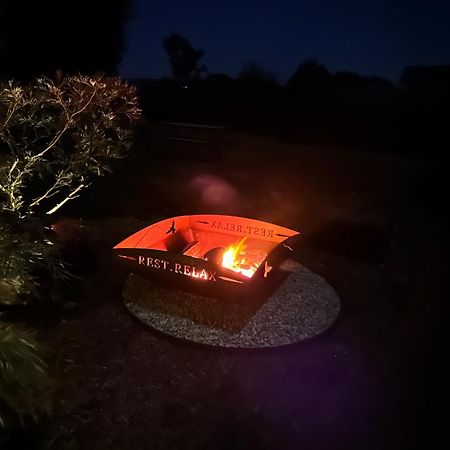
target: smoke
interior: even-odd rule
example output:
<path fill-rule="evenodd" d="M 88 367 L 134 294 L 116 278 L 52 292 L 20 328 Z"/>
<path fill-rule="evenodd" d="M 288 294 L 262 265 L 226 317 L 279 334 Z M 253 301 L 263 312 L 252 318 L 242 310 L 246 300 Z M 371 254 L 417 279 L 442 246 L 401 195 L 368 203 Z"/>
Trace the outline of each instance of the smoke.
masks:
<path fill-rule="evenodd" d="M 197 176 L 191 181 L 190 186 L 195 192 L 204 207 L 210 208 L 219 209 L 223 212 L 231 212 L 239 210 L 240 202 L 238 191 L 230 183 L 219 177 L 208 174 L 202 174 Z"/>

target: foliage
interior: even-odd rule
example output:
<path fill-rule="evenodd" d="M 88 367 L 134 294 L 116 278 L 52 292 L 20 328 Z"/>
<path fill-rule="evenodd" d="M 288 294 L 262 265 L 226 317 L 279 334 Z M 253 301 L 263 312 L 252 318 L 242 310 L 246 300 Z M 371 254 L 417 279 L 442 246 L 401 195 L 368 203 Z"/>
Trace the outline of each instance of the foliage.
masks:
<path fill-rule="evenodd" d="M 124 28 L 132 8 L 133 0 L 66 0 L 62 3 L 55 0 L 35 1 L 21 0 L 0 1 L 0 77 L 19 79 L 31 79 L 36 76 L 51 75 L 58 69 L 70 74 L 78 73 L 91 74 L 98 72 L 115 74 L 120 63 L 124 48 Z"/>
<path fill-rule="evenodd" d="M 308 59 L 300 64 L 287 83 L 287 88 L 290 95 L 294 96 L 318 97 L 328 94 L 329 86 L 332 76 L 332 75 L 325 66 L 314 59 Z"/>
<path fill-rule="evenodd" d="M 450 65 L 435 65 L 433 66 L 408 66 L 403 69 L 399 82 L 402 87 L 415 91 L 439 95 L 450 94 Z"/>
<path fill-rule="evenodd" d="M 76 197 L 98 177 L 110 171 L 114 160 L 123 157 L 131 146 L 133 127 L 140 114 L 135 89 L 118 79 L 100 76 L 90 77 L 78 75 L 64 78 L 60 76 L 57 82 L 43 77 L 28 85 L 20 85 L 12 82 L 0 84 L 0 309 L 12 311 L 14 305 L 25 305 L 37 300 L 56 301 L 62 298 L 67 302 L 67 294 L 61 297 L 60 292 L 72 277 L 63 262 L 57 239 L 51 229 L 44 227 L 44 220 L 32 214 L 45 212 L 51 214 Z M 46 365 L 39 355 L 40 349 L 29 331 L 0 322 L 0 425 L 5 425 L 14 417 L 24 420 L 30 418 L 37 419 L 39 414 L 49 410 L 52 386 Z"/>
<path fill-rule="evenodd" d="M 49 376 L 46 363 L 39 356 L 40 348 L 34 338 L 33 334 L 22 328 L 0 322 L 0 426 L 5 426 L 10 418 L 15 414 L 21 421 L 30 417 L 37 420 L 39 413 L 49 412 L 50 406 L 50 395 L 52 388 L 52 382 Z"/>
<path fill-rule="evenodd" d="M 110 171 L 112 160 L 123 157 L 132 144 L 132 128 L 140 114 L 135 89 L 119 79 L 100 76 L 92 77 L 78 75 L 64 78 L 58 83 L 44 77 L 29 85 L 21 85 L 11 82 L 0 86 L 0 149 L 2 154 L 0 161 L 0 191 L 4 200 L 3 209 L 17 212 L 22 216 L 38 212 L 53 213 L 69 201 L 75 198 L 98 177 Z"/>
<path fill-rule="evenodd" d="M 243 81 L 256 82 L 260 84 L 276 84 L 276 74 L 267 70 L 259 64 L 255 62 L 249 62 L 244 65 L 237 79 Z"/>
<path fill-rule="evenodd" d="M 22 225 L 22 228 L 13 232 L 10 224 L 0 217 L 0 305 L 26 304 L 34 300 L 59 301 L 57 289 L 60 283 L 67 281 L 71 278 L 66 266 L 61 260 L 59 247 L 49 232 L 45 233 L 42 229 L 35 229 L 30 225 Z M 45 285 L 41 282 L 46 278 L 50 282 Z"/>
<path fill-rule="evenodd" d="M 277 80 L 276 74 L 267 70 L 259 64 L 255 62 L 251 62 L 244 65 L 236 81 L 241 95 L 244 98 L 250 96 L 252 104 L 264 103 L 272 99 L 277 92 L 279 87 Z"/>
<path fill-rule="evenodd" d="M 186 83 L 191 78 L 197 76 L 201 73 L 207 71 L 206 66 L 199 66 L 199 62 L 204 55 L 204 50 L 200 49 L 194 49 L 188 40 L 176 33 L 174 33 L 163 40 L 163 46 L 169 56 L 169 60 L 172 67 L 172 71 L 174 78 Z"/>

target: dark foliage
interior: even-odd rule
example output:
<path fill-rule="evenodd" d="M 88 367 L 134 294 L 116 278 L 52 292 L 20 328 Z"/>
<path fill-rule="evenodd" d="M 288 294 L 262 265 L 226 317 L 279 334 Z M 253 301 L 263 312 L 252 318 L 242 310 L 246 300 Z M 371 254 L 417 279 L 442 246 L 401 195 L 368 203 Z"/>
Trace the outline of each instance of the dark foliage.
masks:
<path fill-rule="evenodd" d="M 354 72 L 342 71 L 330 76 L 331 91 L 334 96 L 347 96 L 364 98 L 377 96 L 382 97 L 396 92 L 396 86 L 390 81 L 381 77 L 371 76 L 373 77 L 362 76 Z"/>
<path fill-rule="evenodd" d="M 61 290 L 66 282 L 73 280 L 66 266 L 62 261 L 60 247 L 55 235 L 50 228 L 42 227 L 42 221 L 35 219 L 18 220 L 16 215 L 3 213 L 0 217 L 0 306 L 17 305 L 25 305 L 37 302 L 42 303 L 63 303 L 70 300 L 61 296 Z"/>
<path fill-rule="evenodd" d="M 136 80 L 145 116 L 156 120 L 200 121 L 204 123 L 228 125 L 244 131 L 283 136 L 301 142 L 348 146 L 368 150 L 432 156 L 442 152 L 450 142 L 445 123 L 450 89 L 449 66 L 414 67 L 405 69 L 399 85 L 378 76 L 365 76 L 352 72 L 344 71 L 333 73 L 313 58 L 301 63 L 286 85 L 280 84 L 273 75 L 256 64 L 250 64 L 244 67 L 240 75 L 234 79 L 224 74 L 210 74 L 204 78 L 198 78 L 189 84 L 189 89 L 183 89 L 173 80 Z"/>
<path fill-rule="evenodd" d="M 60 77 L 56 82 L 48 78 L 40 78 L 32 83 L 0 82 L 0 224 L 0 429 L 0 448 L 13 440 L 19 425 L 29 425 L 31 419 L 38 420 L 43 413 L 49 413 L 54 397 L 54 383 L 41 356 L 42 350 L 32 333 L 15 322 L 42 323 L 48 311 L 71 307 L 79 290 L 75 278 L 68 270 L 62 247 L 47 219 L 31 213 L 52 213 L 87 187 L 91 180 L 109 171 L 114 160 L 122 157 L 131 146 L 133 127 L 140 114 L 135 89 L 117 78 L 77 75 L 68 77 Z"/>
<path fill-rule="evenodd" d="M 238 89 L 243 93 L 251 94 L 257 94 L 261 97 L 268 96 L 272 96 L 279 88 L 275 74 L 265 69 L 260 65 L 252 61 L 251 63 L 245 64 L 236 81 Z"/>
<path fill-rule="evenodd" d="M 120 62 L 124 47 L 123 35 L 125 22 L 130 8 L 131 0 L 81 0 L 60 2 L 55 0 L 30 1 L 4 0 L 0 5 L 0 77 L 20 79 L 28 79 L 44 74 L 53 75 L 58 68 L 65 73 L 81 72 L 85 74 L 91 74 L 99 71 L 111 74 L 115 73 Z"/>
<path fill-rule="evenodd" d="M 450 65 L 438 65 L 436 66 L 407 66 L 402 73 L 399 81 L 401 86 L 408 89 L 424 93 L 441 95 L 443 94 L 450 95 Z"/>
<path fill-rule="evenodd" d="M 37 420 L 40 414 L 50 412 L 51 400 L 51 395 L 54 385 L 47 371 L 47 364 L 40 358 L 41 347 L 35 339 L 33 333 L 23 328 L 0 322 L 0 429 L 12 422 L 18 420 L 23 421 L 30 418 Z M 0 445 L 2 440 L 0 435 Z"/>
<path fill-rule="evenodd" d="M 188 40 L 176 33 L 174 33 L 163 40 L 163 46 L 169 56 L 169 60 L 172 67 L 172 71 L 174 78 L 185 83 L 191 78 L 207 70 L 205 66 L 199 66 L 199 61 L 204 55 L 204 51 L 201 49 L 194 49 Z"/>
<path fill-rule="evenodd" d="M 288 81 L 287 86 L 288 91 L 291 96 L 314 97 L 321 97 L 328 94 L 330 88 L 331 74 L 325 66 L 312 59 L 308 59 L 299 65 L 297 69 Z"/>

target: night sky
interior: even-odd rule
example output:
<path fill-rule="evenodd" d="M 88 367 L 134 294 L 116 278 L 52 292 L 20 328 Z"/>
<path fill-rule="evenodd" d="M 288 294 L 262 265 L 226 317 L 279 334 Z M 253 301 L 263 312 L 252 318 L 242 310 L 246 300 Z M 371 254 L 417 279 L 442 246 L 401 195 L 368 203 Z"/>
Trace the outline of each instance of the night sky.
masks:
<path fill-rule="evenodd" d="M 364 75 L 378 75 L 397 80 L 403 67 L 412 64 L 450 64 L 450 1 L 435 0 L 423 1 L 373 1 L 361 0 L 321 1 L 281 0 L 268 2 L 260 1 L 230 0 L 226 2 L 173 0 L 166 2 L 154 2 L 143 0 L 135 0 L 132 17 L 127 26 L 127 47 L 121 70 L 123 76 L 130 78 L 170 76 L 170 67 L 160 41 L 170 33 L 176 32 L 187 38 L 195 48 L 203 48 L 206 54 L 202 61 L 212 73 L 224 72 L 233 76 L 238 74 L 243 64 L 252 61 L 277 74 L 280 81 L 285 82 L 303 59 L 313 57 L 333 71 L 344 70 L 356 71 Z"/>

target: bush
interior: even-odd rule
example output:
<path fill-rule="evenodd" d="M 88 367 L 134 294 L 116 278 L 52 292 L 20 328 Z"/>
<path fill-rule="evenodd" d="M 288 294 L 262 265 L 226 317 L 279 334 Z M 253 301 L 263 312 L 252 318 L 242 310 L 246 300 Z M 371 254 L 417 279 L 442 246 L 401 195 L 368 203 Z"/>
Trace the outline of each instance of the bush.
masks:
<path fill-rule="evenodd" d="M 17 418 L 21 421 L 30 418 L 37 420 L 39 414 L 50 412 L 50 401 L 53 384 L 47 370 L 47 366 L 39 355 L 40 348 L 31 333 L 25 329 L 0 322 L 0 427 L 6 426 L 9 421 Z"/>
<path fill-rule="evenodd" d="M 57 83 L 44 77 L 29 85 L 19 85 L 12 82 L 0 84 L 0 310 L 11 310 L 11 305 L 24 305 L 38 300 L 67 302 L 67 293 L 60 295 L 71 276 L 62 260 L 59 246 L 50 229 L 45 228 L 41 213 L 51 214 L 76 197 L 97 178 L 110 171 L 113 161 L 124 156 L 132 144 L 133 127 L 140 115 L 135 89 L 116 78 L 79 76 L 64 78 Z M 37 419 L 40 413 L 49 410 L 52 388 L 46 365 L 39 355 L 40 350 L 32 334 L 24 329 L 0 321 L 0 426 L 7 424 L 11 418 L 18 418 L 22 421 L 30 417 Z"/>
<path fill-rule="evenodd" d="M 36 300 L 55 303 L 61 301 L 59 291 L 63 284 L 71 278 L 70 274 L 62 260 L 58 243 L 50 231 L 42 227 L 40 222 L 34 223 L 29 219 L 23 219 L 18 223 L 12 219 L 6 220 L 0 214 L 0 306 L 7 305 L 27 304 Z"/>
<path fill-rule="evenodd" d="M 65 78 L 58 83 L 44 77 L 31 84 L 22 86 L 12 82 L 0 84 L 0 193 L 3 197 L 3 209 L 18 212 L 22 217 L 37 212 L 53 213 L 69 201 L 74 199 L 98 177 L 110 171 L 112 161 L 125 155 L 132 143 L 132 133 L 133 127 L 140 115 L 135 89 L 119 79 L 100 76 L 92 77 L 78 75 Z"/>

